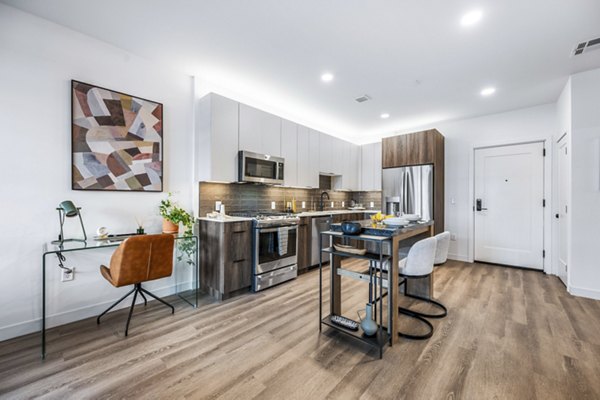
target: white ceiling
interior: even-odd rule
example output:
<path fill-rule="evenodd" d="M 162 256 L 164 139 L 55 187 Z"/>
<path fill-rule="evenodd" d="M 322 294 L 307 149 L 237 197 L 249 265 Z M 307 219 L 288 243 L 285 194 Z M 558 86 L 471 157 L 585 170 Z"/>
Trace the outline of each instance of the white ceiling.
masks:
<path fill-rule="evenodd" d="M 0 0 L 3 2 L 200 78 L 226 93 L 239 93 L 239 99 L 299 122 L 357 143 L 370 142 L 377 138 L 439 121 L 487 114 L 556 101 L 568 75 L 600 66 L 600 50 L 573 58 L 569 55 L 577 43 L 600 36 L 600 0 L 421 0 L 417 1 L 385 0 L 169 0 Z M 461 15 L 473 9 L 483 10 L 482 22 L 469 28 L 460 26 Z M 488 84 L 497 87 L 495 95 L 483 99 L 478 92 Z M 336 78 L 328 84 L 321 82 L 320 74 L 331 71 Z M 372 101 L 360 104 L 352 99 L 363 94 L 371 95 Z M 383 111 L 392 115 L 386 121 L 379 118 Z"/>

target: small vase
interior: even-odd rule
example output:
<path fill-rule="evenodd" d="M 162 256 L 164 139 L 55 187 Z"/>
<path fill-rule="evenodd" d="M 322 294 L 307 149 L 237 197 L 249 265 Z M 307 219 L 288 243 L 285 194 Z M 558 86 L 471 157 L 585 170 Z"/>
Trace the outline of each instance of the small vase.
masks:
<path fill-rule="evenodd" d="M 372 312 L 373 308 L 373 305 L 367 302 L 365 310 L 365 314 L 366 314 L 364 319 L 360 317 L 360 313 L 358 313 L 360 319 L 362 320 L 360 325 L 362 329 L 366 336 L 373 336 L 377 331 L 378 327 L 377 323 L 373 320 L 373 316 Z"/>
<path fill-rule="evenodd" d="M 175 224 L 169 220 L 163 219 L 162 230 L 163 233 L 176 234 L 179 232 L 179 228 L 178 224 Z"/>

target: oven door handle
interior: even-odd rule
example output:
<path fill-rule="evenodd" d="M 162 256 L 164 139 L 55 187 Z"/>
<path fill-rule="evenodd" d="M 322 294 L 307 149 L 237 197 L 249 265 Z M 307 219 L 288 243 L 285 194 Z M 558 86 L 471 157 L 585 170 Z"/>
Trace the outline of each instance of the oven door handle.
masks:
<path fill-rule="evenodd" d="M 284 226 L 273 228 L 259 228 L 259 233 L 267 233 L 278 232 L 282 230 L 286 230 L 288 231 L 297 229 L 297 225 L 292 225 L 294 226 Z"/>

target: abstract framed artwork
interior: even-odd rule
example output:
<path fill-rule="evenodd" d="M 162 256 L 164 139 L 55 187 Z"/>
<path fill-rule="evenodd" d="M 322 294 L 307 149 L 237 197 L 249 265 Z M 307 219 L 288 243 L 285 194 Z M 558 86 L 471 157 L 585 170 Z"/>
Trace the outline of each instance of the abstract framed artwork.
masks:
<path fill-rule="evenodd" d="M 163 190 L 163 104 L 85 83 L 72 80 L 72 190 L 160 192 Z"/>

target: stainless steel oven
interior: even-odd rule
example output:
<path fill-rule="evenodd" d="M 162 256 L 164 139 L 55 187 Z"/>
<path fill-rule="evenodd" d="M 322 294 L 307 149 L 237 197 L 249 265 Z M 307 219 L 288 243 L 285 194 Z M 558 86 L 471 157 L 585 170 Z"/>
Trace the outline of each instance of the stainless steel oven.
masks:
<path fill-rule="evenodd" d="M 239 151 L 238 156 L 238 180 L 241 182 L 253 182 L 275 184 L 284 184 L 284 158 L 245 151 Z"/>
<path fill-rule="evenodd" d="M 256 221 L 254 229 L 254 239 L 253 282 L 253 291 L 259 291 L 280 283 L 297 277 L 297 218 L 291 218 L 291 219 L 275 221 L 268 221 L 260 220 Z"/>

